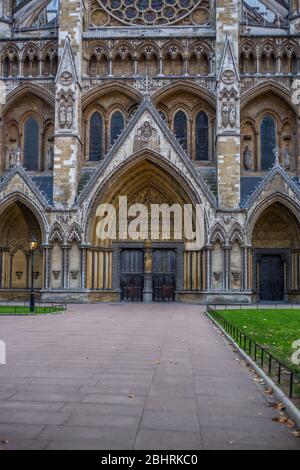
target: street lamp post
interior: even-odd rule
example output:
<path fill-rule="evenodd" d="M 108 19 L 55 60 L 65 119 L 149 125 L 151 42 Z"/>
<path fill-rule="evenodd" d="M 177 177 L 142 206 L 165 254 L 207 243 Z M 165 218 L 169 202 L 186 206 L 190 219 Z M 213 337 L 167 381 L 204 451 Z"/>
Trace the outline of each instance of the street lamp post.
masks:
<path fill-rule="evenodd" d="M 34 312 L 35 308 L 35 303 L 34 284 L 34 252 L 37 247 L 38 243 L 36 238 L 33 234 L 29 240 L 29 244 L 31 255 L 31 282 L 30 301 L 30 312 Z"/>

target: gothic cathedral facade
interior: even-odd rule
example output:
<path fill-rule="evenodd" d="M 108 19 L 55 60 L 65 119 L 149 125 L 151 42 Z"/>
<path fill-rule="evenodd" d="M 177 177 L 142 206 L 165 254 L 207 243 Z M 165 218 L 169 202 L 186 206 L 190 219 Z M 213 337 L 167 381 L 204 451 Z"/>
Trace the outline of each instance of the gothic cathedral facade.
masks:
<path fill-rule="evenodd" d="M 0 0 L 0 299 L 27 299 L 32 276 L 36 295 L 43 301 L 89 302 L 148 301 L 172 301 L 210 303 L 245 303 L 265 301 L 300 302 L 300 0 Z M 100 214 L 99 207 L 112 206 L 120 213 L 120 198 L 135 207 L 158 205 L 199 208 L 200 241 L 194 246 L 185 234 L 178 236 L 174 226 L 174 213 L 170 218 L 172 227 L 167 238 L 160 229 L 154 238 L 142 232 L 135 240 L 129 237 L 123 221 L 118 220 L 117 229 L 111 238 L 101 239 L 98 232 Z M 33 234 L 38 242 L 32 269 L 30 261 L 29 240 Z"/>

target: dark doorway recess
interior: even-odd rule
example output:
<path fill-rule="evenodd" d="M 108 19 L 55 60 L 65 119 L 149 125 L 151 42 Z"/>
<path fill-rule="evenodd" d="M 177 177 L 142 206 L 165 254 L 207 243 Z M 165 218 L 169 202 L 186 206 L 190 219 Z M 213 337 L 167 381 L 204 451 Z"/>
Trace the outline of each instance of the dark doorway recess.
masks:
<path fill-rule="evenodd" d="M 153 252 L 152 282 L 153 294 L 153 301 L 158 302 L 171 302 L 175 300 L 176 278 L 176 250 L 155 249 Z"/>
<path fill-rule="evenodd" d="M 121 251 L 121 297 L 123 301 L 139 302 L 143 301 L 144 273 L 144 254 L 143 250 L 139 249 L 127 249 Z"/>
<path fill-rule="evenodd" d="M 261 257 L 260 266 L 260 297 L 262 301 L 282 301 L 284 294 L 284 264 L 281 255 L 265 255 Z"/>

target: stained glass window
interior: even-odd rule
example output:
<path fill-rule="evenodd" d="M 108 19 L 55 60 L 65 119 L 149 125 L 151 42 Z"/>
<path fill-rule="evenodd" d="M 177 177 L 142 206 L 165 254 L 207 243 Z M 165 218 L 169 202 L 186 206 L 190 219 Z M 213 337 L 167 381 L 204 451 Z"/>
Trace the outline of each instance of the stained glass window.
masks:
<path fill-rule="evenodd" d="M 113 115 L 111 119 L 111 127 L 110 132 L 111 140 L 110 138 L 111 144 L 111 145 L 114 143 L 121 133 L 124 127 L 124 118 L 121 112 L 117 111 Z"/>
<path fill-rule="evenodd" d="M 184 112 L 182 111 L 178 111 L 175 116 L 174 121 L 174 132 L 183 149 L 187 151 L 187 118 Z"/>
<path fill-rule="evenodd" d="M 90 136 L 89 159 L 91 161 L 98 161 L 102 159 L 103 149 L 103 120 L 101 115 L 99 112 L 95 112 L 91 117 L 90 126 Z"/>
<path fill-rule="evenodd" d="M 208 19 L 203 20 L 203 8 L 201 10 L 202 0 L 99 0 L 102 7 L 113 17 L 125 24 L 135 24 L 139 25 L 143 24 L 150 25 L 156 25 L 173 24 L 188 16 L 193 12 L 193 24 L 202 24 L 204 20 L 207 24 Z"/>
<path fill-rule="evenodd" d="M 40 144 L 39 133 L 39 125 L 33 117 L 29 117 L 25 122 L 24 131 L 24 164 L 27 169 L 31 171 L 37 171 L 39 168 L 39 152 L 40 154 L 39 148 Z"/>
<path fill-rule="evenodd" d="M 209 134 L 208 117 L 205 112 L 198 112 L 196 119 L 195 151 L 196 160 L 208 160 L 209 156 Z"/>
<path fill-rule="evenodd" d="M 262 121 L 260 131 L 261 137 L 260 135 L 261 149 L 261 169 L 266 170 L 272 167 L 275 161 L 274 149 L 276 146 L 276 127 L 274 119 L 270 116 L 266 116 Z"/>

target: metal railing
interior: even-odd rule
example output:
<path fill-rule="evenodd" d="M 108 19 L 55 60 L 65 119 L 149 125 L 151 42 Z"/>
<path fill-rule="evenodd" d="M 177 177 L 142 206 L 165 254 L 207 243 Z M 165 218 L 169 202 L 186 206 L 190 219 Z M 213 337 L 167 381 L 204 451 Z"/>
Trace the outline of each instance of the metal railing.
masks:
<path fill-rule="evenodd" d="M 285 391 L 287 392 L 290 398 L 300 398 L 300 373 L 288 366 L 272 354 L 270 352 L 267 348 L 262 346 L 241 330 L 233 323 L 224 318 L 215 308 L 215 306 L 207 305 L 207 312 L 223 329 L 248 355 L 267 375 Z"/>

